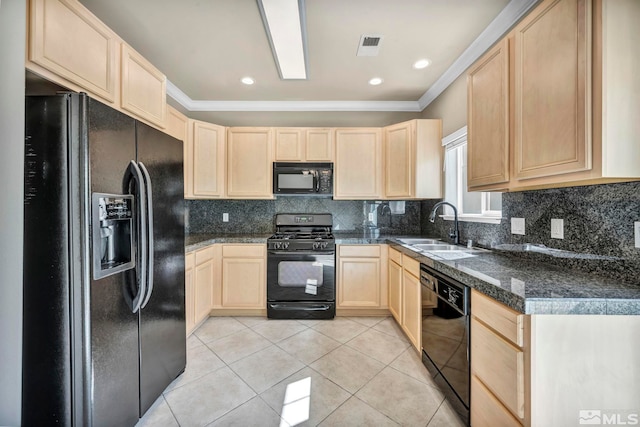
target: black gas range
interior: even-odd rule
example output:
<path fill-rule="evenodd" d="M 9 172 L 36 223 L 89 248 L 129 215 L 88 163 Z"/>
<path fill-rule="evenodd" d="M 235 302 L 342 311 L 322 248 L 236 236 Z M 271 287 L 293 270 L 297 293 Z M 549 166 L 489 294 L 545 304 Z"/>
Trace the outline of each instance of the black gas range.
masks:
<path fill-rule="evenodd" d="M 335 317 L 335 240 L 332 233 L 332 214 L 278 214 L 275 219 L 276 233 L 267 240 L 267 314 L 269 318 L 292 319 L 326 319 Z"/>

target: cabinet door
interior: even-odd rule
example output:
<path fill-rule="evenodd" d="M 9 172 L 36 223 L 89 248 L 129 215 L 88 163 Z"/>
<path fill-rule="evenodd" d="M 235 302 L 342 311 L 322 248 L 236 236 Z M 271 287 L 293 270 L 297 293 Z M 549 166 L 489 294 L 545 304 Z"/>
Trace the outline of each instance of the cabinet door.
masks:
<path fill-rule="evenodd" d="M 275 128 L 275 161 L 285 161 L 298 162 L 303 160 L 304 156 L 304 131 L 296 128 Z"/>
<path fill-rule="evenodd" d="M 222 263 L 222 306 L 225 308 L 233 308 L 246 309 L 251 308 L 262 309 L 266 309 L 266 293 L 265 262 L 265 258 L 223 258 Z"/>
<path fill-rule="evenodd" d="M 336 161 L 334 167 L 335 174 L 334 199 L 363 199 L 370 200 L 382 197 L 382 141 L 380 128 L 361 128 L 357 129 L 336 129 Z"/>
<path fill-rule="evenodd" d="M 421 287 L 419 279 L 406 271 L 403 272 L 402 324 L 403 330 L 415 348 L 421 352 L 421 291 Z"/>
<path fill-rule="evenodd" d="M 506 37 L 473 65 L 467 75 L 468 135 L 467 151 L 468 155 L 467 170 L 468 184 L 469 188 L 509 182 L 509 39 Z"/>
<path fill-rule="evenodd" d="M 590 111 L 591 91 L 591 46 L 590 42 L 591 24 L 591 0 L 545 0 L 515 28 L 515 174 L 518 179 L 542 177 L 591 169 L 592 152 Z"/>
<path fill-rule="evenodd" d="M 192 166 L 187 168 L 192 169 L 193 177 L 193 196 L 203 198 L 222 197 L 224 194 L 224 185 L 225 173 L 224 169 L 225 161 L 225 141 L 226 133 L 224 127 L 204 122 L 192 120 L 193 132 L 193 139 Z"/>
<path fill-rule="evenodd" d="M 181 141 L 186 142 L 188 133 L 188 125 L 189 121 L 188 118 L 174 108 L 168 105 L 167 108 L 167 116 L 166 133 Z"/>
<path fill-rule="evenodd" d="M 311 162 L 333 162 L 333 146 L 332 129 L 306 129 L 306 149 L 305 160 Z"/>
<path fill-rule="evenodd" d="M 195 290 L 194 275 L 195 253 L 190 253 L 185 255 L 185 307 L 186 329 L 187 335 L 191 334 L 195 326 Z"/>
<path fill-rule="evenodd" d="M 273 198 L 272 179 L 272 132 L 270 128 L 229 128 L 227 144 L 227 195 L 231 198 L 241 198 L 260 199 Z"/>
<path fill-rule="evenodd" d="M 121 67 L 122 71 L 121 78 L 122 89 L 121 98 L 121 107 L 143 119 L 161 128 L 165 128 L 166 114 L 166 77 L 140 54 L 124 43 L 122 43 Z"/>
<path fill-rule="evenodd" d="M 413 146 L 415 129 L 411 122 L 406 122 L 385 128 L 385 171 L 384 175 L 385 179 L 385 196 L 389 198 L 409 198 L 413 197 L 414 172 L 412 146 Z"/>
<path fill-rule="evenodd" d="M 211 258 L 195 266 L 194 274 L 195 278 L 195 324 L 206 318 L 210 313 L 212 306 L 213 293 L 214 271 L 214 260 Z"/>
<path fill-rule="evenodd" d="M 115 102 L 116 90 L 117 56 L 119 52 L 119 42 L 117 36 L 106 26 L 78 2 L 70 0 L 31 0 L 30 5 L 29 46 L 29 60 L 98 96 L 108 101 Z"/>
<path fill-rule="evenodd" d="M 403 275 L 401 266 L 392 260 L 389 260 L 388 267 L 388 276 L 389 296 L 388 298 L 389 310 L 397 322 L 400 324 L 402 323 L 402 277 Z"/>
<path fill-rule="evenodd" d="M 339 262 L 338 301 L 338 307 L 343 308 L 347 307 L 354 308 L 360 308 L 367 307 L 378 308 L 380 305 L 380 258 L 340 258 Z"/>

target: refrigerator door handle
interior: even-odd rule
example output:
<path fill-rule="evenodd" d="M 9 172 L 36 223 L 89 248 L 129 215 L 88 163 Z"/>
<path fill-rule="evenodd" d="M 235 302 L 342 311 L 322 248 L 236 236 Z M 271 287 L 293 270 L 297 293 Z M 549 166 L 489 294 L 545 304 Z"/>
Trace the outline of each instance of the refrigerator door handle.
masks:
<path fill-rule="evenodd" d="M 134 298 L 132 303 L 133 307 L 132 312 L 135 313 L 139 311 L 146 293 L 147 253 L 148 246 L 146 237 L 147 231 L 147 211 L 146 198 L 145 183 L 142 173 L 134 160 L 131 160 L 125 176 L 124 186 L 126 191 L 130 191 L 129 187 L 131 179 L 135 181 L 137 189 L 136 201 L 138 206 L 139 216 L 139 227 L 137 239 L 140 250 L 140 267 L 138 270 L 138 293 Z"/>
<path fill-rule="evenodd" d="M 147 254 L 148 258 L 147 263 L 147 280 L 146 295 L 141 306 L 143 309 L 147 304 L 152 294 L 154 285 L 154 277 L 153 273 L 154 267 L 154 242 L 153 211 L 152 188 L 152 184 L 150 176 L 147 169 L 142 162 L 138 162 L 142 172 L 146 188 L 147 220 Z"/>

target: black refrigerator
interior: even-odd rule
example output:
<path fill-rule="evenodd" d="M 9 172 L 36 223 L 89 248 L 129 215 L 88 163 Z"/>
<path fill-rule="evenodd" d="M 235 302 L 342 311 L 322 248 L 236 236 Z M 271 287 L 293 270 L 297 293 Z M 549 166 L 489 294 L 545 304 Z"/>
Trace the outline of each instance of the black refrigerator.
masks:
<path fill-rule="evenodd" d="M 133 426 L 174 378 L 184 371 L 186 359 L 184 273 L 183 143 L 82 94 L 26 97 L 24 236 L 24 292 L 22 425 L 107 426 Z"/>

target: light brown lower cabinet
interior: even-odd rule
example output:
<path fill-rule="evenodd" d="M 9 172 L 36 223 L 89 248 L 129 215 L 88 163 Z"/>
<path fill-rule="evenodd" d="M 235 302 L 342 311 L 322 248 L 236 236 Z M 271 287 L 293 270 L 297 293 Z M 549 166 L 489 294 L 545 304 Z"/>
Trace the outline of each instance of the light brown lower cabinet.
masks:
<path fill-rule="evenodd" d="M 435 306 L 430 299 L 424 300 L 421 294 L 420 273 L 420 263 L 414 259 L 393 248 L 389 248 L 388 274 L 389 290 L 389 310 L 415 349 L 420 353 L 421 347 L 422 309 Z"/>
<path fill-rule="evenodd" d="M 365 245 L 339 245 L 337 251 L 338 255 L 337 268 L 337 309 L 374 309 L 387 308 L 387 277 L 386 273 L 387 265 L 387 245 Z"/>
<path fill-rule="evenodd" d="M 421 287 L 419 278 L 403 267 L 402 326 L 402 328 L 412 344 L 417 351 L 421 351 L 421 325 L 422 321 L 421 306 Z"/>
<path fill-rule="evenodd" d="M 195 254 L 192 252 L 185 255 L 185 312 L 186 332 L 188 336 L 193 332 L 195 325 L 195 309 L 194 286 L 194 278 Z"/>
<path fill-rule="evenodd" d="M 389 294 L 388 298 L 389 310 L 396 321 L 400 324 L 402 323 L 402 279 L 403 275 L 402 266 L 402 253 L 392 248 L 389 248 L 388 275 L 388 290 Z"/>
<path fill-rule="evenodd" d="M 194 290 L 194 325 L 196 325 L 208 317 L 212 307 L 213 295 L 213 289 L 215 277 L 214 256 L 213 246 L 209 246 L 195 252 L 195 263 L 193 276 Z"/>
<path fill-rule="evenodd" d="M 266 244 L 222 244 L 221 271 L 221 307 L 228 309 L 259 309 L 266 310 Z"/>
<path fill-rule="evenodd" d="M 474 427 L 520 427 L 521 423 L 513 416 L 491 392 L 474 374 L 471 378 L 472 409 L 471 416 L 471 425 Z"/>

